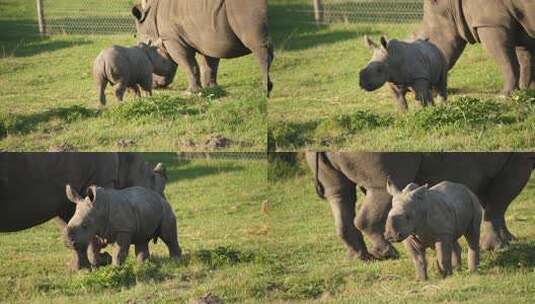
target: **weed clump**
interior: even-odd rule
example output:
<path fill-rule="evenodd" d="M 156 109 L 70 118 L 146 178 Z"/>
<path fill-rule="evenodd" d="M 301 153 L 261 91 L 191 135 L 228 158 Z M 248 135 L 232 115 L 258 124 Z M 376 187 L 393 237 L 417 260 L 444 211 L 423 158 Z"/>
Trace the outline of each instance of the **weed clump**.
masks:
<path fill-rule="evenodd" d="M 108 117 L 128 120 L 148 118 L 167 119 L 177 119 L 184 115 L 196 115 L 205 112 L 207 108 L 207 104 L 204 102 L 196 102 L 193 100 L 187 100 L 179 97 L 173 96 L 160 95 L 133 101 L 123 103 L 105 112 Z"/>
<path fill-rule="evenodd" d="M 211 268 L 215 268 L 228 265 L 235 265 L 241 263 L 246 263 L 254 261 L 255 257 L 254 252 L 243 252 L 232 248 L 227 246 L 225 247 L 221 246 L 211 250 L 203 249 L 197 250 L 196 256 L 200 262 L 210 267 Z"/>

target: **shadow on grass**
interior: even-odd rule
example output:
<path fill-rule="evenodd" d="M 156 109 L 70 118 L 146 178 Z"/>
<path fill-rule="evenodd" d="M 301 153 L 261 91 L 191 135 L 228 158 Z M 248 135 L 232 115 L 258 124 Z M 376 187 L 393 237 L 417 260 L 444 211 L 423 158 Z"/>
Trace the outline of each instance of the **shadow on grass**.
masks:
<path fill-rule="evenodd" d="M 497 252 L 495 259 L 490 262 L 489 265 L 491 267 L 502 267 L 510 269 L 526 268 L 530 269 L 535 267 L 535 243 L 532 242 L 528 243 L 520 243 L 512 244 L 506 249 L 502 251 Z"/>
<path fill-rule="evenodd" d="M 270 31 L 276 48 L 287 50 L 302 50 L 322 45 L 335 43 L 341 41 L 352 39 L 360 35 L 369 35 L 378 34 L 378 31 L 370 30 L 359 31 L 339 30 L 334 30 L 324 31 L 330 27 L 323 25 L 315 25 L 310 5 L 292 5 L 270 4 L 269 7 Z"/>
<path fill-rule="evenodd" d="M 193 165 L 177 168 L 170 171 L 168 173 L 169 182 L 184 180 L 189 180 L 203 177 L 215 174 L 220 174 L 232 172 L 242 171 L 243 167 L 227 163 L 218 163 L 220 164 L 208 165 Z"/>
<path fill-rule="evenodd" d="M 86 108 L 78 105 L 67 107 L 60 107 L 43 112 L 19 115 L 13 115 L 9 114 L 0 116 L 0 138 L 10 133 L 23 134 L 27 134 L 35 130 L 42 124 L 55 119 L 59 119 L 66 123 L 71 123 L 71 122 L 93 117 L 97 117 L 99 115 L 99 111 Z"/>
<path fill-rule="evenodd" d="M 2 34 L 0 37 L 0 57 L 7 57 L 11 56 L 16 57 L 27 57 L 46 52 L 50 52 L 79 45 L 89 44 L 91 42 L 81 39 L 74 39 L 70 38 L 65 40 L 51 39 L 48 37 L 40 37 L 35 24 L 31 21 L 20 21 L 0 20 L 0 27 L 2 30 Z"/>

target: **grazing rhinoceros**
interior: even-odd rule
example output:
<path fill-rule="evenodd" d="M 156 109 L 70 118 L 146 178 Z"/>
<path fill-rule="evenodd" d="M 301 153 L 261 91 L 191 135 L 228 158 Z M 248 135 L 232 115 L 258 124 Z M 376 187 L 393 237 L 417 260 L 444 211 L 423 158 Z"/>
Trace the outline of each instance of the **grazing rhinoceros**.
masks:
<path fill-rule="evenodd" d="M 94 186 L 90 186 L 87 190 L 87 195 L 84 199 L 70 185 L 66 185 L 66 197 L 77 206 L 75 213 L 66 226 L 64 232 L 67 246 L 82 253 L 87 251 L 89 243 L 97 236 L 107 244 L 117 243 L 118 249 L 113 256 L 113 264 L 117 266 L 123 264 L 128 254 L 130 245 L 134 244 L 138 262 L 142 262 L 150 257 L 148 245 L 151 239 L 155 241 L 160 237 L 167 246 L 171 257 L 176 258 L 181 256 L 181 250 L 178 242 L 176 218 L 170 204 L 158 193 L 143 187 L 131 187 L 120 190 L 110 189 Z"/>
<path fill-rule="evenodd" d="M 439 47 L 448 61 L 450 69 L 454 66 L 467 44 L 482 43 L 487 52 L 492 56 L 500 68 L 504 79 L 504 85 L 502 93 L 507 95 L 517 88 L 535 88 L 535 1 L 529 0 L 425 0 L 423 22 L 420 34 Z"/>
<path fill-rule="evenodd" d="M 141 186 L 162 193 L 165 186 L 165 168 L 159 163 L 154 170 L 147 166 L 139 154 L 127 153 L 0 153 L 0 200 L 2 208 L 0 215 L 0 232 L 11 232 L 26 229 L 56 218 L 62 229 L 73 215 L 75 210 L 74 206 L 65 196 L 65 184 L 69 183 L 78 191 L 85 192 L 90 185 L 95 184 L 108 188 L 115 188 L 119 189 L 131 186 Z M 90 245 L 87 254 L 81 254 L 75 253 L 74 260 L 72 265 L 74 269 L 105 263 L 110 256 L 100 254 L 101 245 L 96 238 Z"/>
<path fill-rule="evenodd" d="M 152 79 L 153 77 L 153 88 L 156 89 L 163 89 L 168 87 L 172 82 L 173 81 L 176 74 L 177 66 L 178 65 L 174 64 L 174 67 L 170 73 L 165 76 L 161 76 L 156 74 L 153 74 Z"/>
<path fill-rule="evenodd" d="M 359 76 L 360 87 L 368 91 L 373 91 L 388 83 L 400 110 L 406 112 L 408 108 L 405 96 L 410 89 L 415 92 L 416 98 L 422 106 L 433 105 L 433 88 L 438 92 L 439 102 L 445 102 L 447 98 L 447 80 L 448 68 L 446 60 L 438 48 L 433 44 L 421 39 L 408 42 L 394 39 L 387 41 L 385 37 L 380 38 L 381 46 L 379 46 L 365 35 L 365 45 L 373 51 L 373 56 L 367 66 L 360 71 Z"/>
<path fill-rule="evenodd" d="M 108 83 L 114 84 L 115 94 L 118 100 L 122 101 L 125 93 L 127 89 L 131 89 L 137 97 L 141 96 L 139 87 L 150 95 L 152 95 L 153 81 L 153 74 L 158 75 L 165 80 L 173 78 L 176 71 L 176 64 L 170 60 L 163 50 L 157 47 L 148 45 L 143 42 L 133 47 L 124 47 L 115 45 L 111 47 L 104 49 L 96 58 L 93 65 L 93 76 L 98 88 L 99 100 L 103 107 L 106 103 L 106 99 L 105 90 Z"/>
<path fill-rule="evenodd" d="M 363 259 L 371 258 L 366 247 L 361 231 L 363 231 L 373 243 L 371 254 L 378 258 L 388 258 L 397 257 L 397 253 L 390 243 L 384 239 L 385 222 L 391 206 L 391 196 L 386 190 L 386 179 L 389 175 L 398 186 L 412 182 L 433 185 L 444 180 L 464 184 L 478 196 L 485 210 L 483 225 L 484 234 L 481 241 L 482 249 L 493 249 L 506 245 L 513 237 L 506 227 L 504 215 L 508 206 L 521 191 L 528 181 L 535 163 L 535 153 L 320 153 L 308 152 L 306 158 L 316 177 L 316 186 L 318 194 L 329 201 L 335 222 L 337 234 L 348 248 L 348 253 L 351 257 L 356 254 Z M 365 198 L 357 214 L 355 206 L 357 185 L 365 192 Z"/>
<path fill-rule="evenodd" d="M 390 241 L 403 242 L 415 265 L 417 278 L 421 280 L 427 280 L 427 264 L 425 254 L 426 248 L 435 248 L 439 270 L 444 277 L 452 274 L 452 265 L 460 271 L 461 265 L 461 248 L 457 241 L 461 236 L 465 237 L 469 247 L 468 258 L 469 271 L 476 271 L 479 263 L 479 243 L 482 214 L 481 206 L 478 197 L 464 185 L 445 181 L 430 188 L 426 185 L 420 186 L 414 183 L 408 184 L 402 191 L 387 178 L 387 191 L 392 197 L 392 208 L 388 214 L 385 230 L 385 238 Z"/>
<path fill-rule="evenodd" d="M 162 44 L 171 57 L 187 75 L 189 83 L 188 92 L 198 92 L 201 88 L 201 79 L 203 88 L 217 85 L 217 72 L 220 58 L 234 58 L 253 53 L 261 66 L 268 96 L 273 87 L 269 74 L 270 65 L 273 59 L 273 49 L 268 31 L 267 10 L 267 0 L 149 0 L 133 7 L 132 13 L 136 19 L 137 33 L 141 41 Z M 202 75 L 200 75 L 199 67 L 195 57 L 197 53 L 201 55 L 200 59 Z"/>

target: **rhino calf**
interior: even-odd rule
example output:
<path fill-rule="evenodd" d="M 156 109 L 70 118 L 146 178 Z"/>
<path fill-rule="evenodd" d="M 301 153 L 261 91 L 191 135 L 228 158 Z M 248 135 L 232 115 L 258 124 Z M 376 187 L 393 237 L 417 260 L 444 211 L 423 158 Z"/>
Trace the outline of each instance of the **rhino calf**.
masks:
<path fill-rule="evenodd" d="M 120 190 L 106 189 L 95 186 L 90 186 L 87 191 L 87 196 L 83 199 L 70 185 L 66 185 L 66 194 L 68 199 L 76 205 L 75 213 L 68 223 L 65 229 L 65 241 L 67 246 L 76 250 L 85 252 L 90 242 L 96 235 L 107 244 L 116 244 L 118 248 L 112 257 L 112 265 L 121 265 L 126 259 L 130 245 L 134 243 L 137 260 L 141 262 L 149 257 L 148 244 L 152 238 L 156 243 L 157 238 L 161 238 L 167 246 L 171 257 L 180 257 L 181 251 L 178 241 L 176 218 L 169 203 L 158 193 L 142 187 L 131 187 Z"/>
<path fill-rule="evenodd" d="M 448 65 L 440 50 L 434 44 L 422 39 L 417 39 L 411 42 L 400 41 L 395 39 L 387 41 L 385 37 L 381 37 L 379 46 L 365 35 L 365 45 L 373 51 L 373 56 L 367 66 L 360 71 L 359 76 L 360 87 L 367 91 L 373 91 L 388 83 L 393 93 L 395 99 L 401 111 L 407 111 L 408 107 L 405 95 L 410 90 L 415 92 L 416 98 L 422 106 L 433 105 L 433 90 L 437 91 L 440 102 L 445 102 L 447 98 L 447 83 Z"/>
<path fill-rule="evenodd" d="M 479 200 L 476 195 L 463 185 L 446 181 L 440 183 L 430 188 L 426 185 L 422 186 L 413 183 L 409 184 L 401 191 L 387 178 L 387 191 L 392 197 L 392 207 L 387 218 L 385 230 L 385 239 L 392 241 L 402 241 L 412 257 L 417 271 L 417 279 L 427 280 L 427 265 L 424 251 L 428 248 L 434 247 L 436 251 L 439 270 L 444 277 L 452 274 L 452 265 L 459 269 L 461 264 L 461 249 L 457 241 L 463 234 L 467 241 L 469 249 L 468 258 L 469 271 L 476 271 L 479 260 L 479 249 L 480 227 L 482 216 L 482 210 Z"/>
<path fill-rule="evenodd" d="M 115 96 L 121 102 L 127 89 L 131 89 L 137 97 L 141 96 L 139 86 L 150 95 L 152 94 L 153 82 L 153 74 L 161 76 L 164 82 L 169 79 L 169 84 L 174 76 L 177 66 L 167 55 L 161 48 L 141 43 L 133 47 L 112 46 L 103 50 L 96 58 L 93 65 L 93 76 L 97 85 L 100 103 L 104 106 L 106 102 L 105 90 L 108 83 L 114 84 Z"/>

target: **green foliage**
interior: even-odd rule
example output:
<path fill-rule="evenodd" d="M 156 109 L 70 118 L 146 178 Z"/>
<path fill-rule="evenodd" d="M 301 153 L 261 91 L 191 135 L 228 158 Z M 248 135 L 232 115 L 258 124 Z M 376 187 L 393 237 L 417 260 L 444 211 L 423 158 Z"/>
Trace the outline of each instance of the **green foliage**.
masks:
<path fill-rule="evenodd" d="M 230 266 L 235 265 L 241 263 L 248 263 L 253 261 L 255 257 L 254 253 L 252 251 L 244 252 L 233 248 L 229 246 L 220 246 L 212 250 L 204 249 L 199 249 L 196 253 L 196 257 L 204 264 L 211 268 L 215 268 L 225 266 Z"/>
<path fill-rule="evenodd" d="M 288 153 L 280 152 L 278 153 L 269 153 L 268 156 L 268 181 L 279 181 L 294 177 L 300 174 L 303 174 L 303 170 L 300 163 L 299 155 L 295 153 Z"/>

